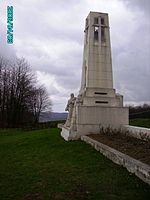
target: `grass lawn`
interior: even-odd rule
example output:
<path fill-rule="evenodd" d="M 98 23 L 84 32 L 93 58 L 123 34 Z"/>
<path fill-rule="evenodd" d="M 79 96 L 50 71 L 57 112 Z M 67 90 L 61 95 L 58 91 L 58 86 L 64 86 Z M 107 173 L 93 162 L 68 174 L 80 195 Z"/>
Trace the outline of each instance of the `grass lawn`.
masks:
<path fill-rule="evenodd" d="M 113 163 L 91 147 L 91 146 L 79 141 L 65 142 L 60 136 L 60 131 L 57 129 L 46 129 L 44 130 L 31 131 L 7 130 L 0 130 L 0 159 L 1 157 L 0 166 L 0 200 L 81 200 L 79 199 L 86 200 L 86 199 L 93 200 L 146 200 L 150 199 L 150 187 L 133 175 L 129 173 L 123 168 Z"/>
<path fill-rule="evenodd" d="M 130 121 L 130 125 L 135 126 L 143 127 L 148 128 L 150 128 L 150 119 L 144 118 L 137 118 L 135 119 L 131 119 Z"/>

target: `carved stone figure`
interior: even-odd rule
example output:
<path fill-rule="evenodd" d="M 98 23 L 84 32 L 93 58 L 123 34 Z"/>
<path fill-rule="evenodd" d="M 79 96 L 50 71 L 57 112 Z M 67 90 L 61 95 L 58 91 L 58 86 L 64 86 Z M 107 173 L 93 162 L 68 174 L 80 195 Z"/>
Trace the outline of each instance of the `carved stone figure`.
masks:
<path fill-rule="evenodd" d="M 70 127 L 71 123 L 72 116 L 75 102 L 76 100 L 76 96 L 75 98 L 73 93 L 70 94 L 70 99 L 68 101 L 65 111 L 68 111 L 68 115 L 65 125 L 66 127 Z"/>

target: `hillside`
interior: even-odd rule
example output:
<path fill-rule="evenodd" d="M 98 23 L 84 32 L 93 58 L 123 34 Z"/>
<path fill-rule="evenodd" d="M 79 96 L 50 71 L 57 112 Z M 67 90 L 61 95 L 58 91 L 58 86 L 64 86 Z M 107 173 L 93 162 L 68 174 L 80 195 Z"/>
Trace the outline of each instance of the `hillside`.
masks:
<path fill-rule="evenodd" d="M 56 129 L 48 129 L 32 131 L 26 131 L 11 129 L 4 130 L 0 130 L 0 155 L 1 159 L 0 170 L 0 200 L 101 200 L 146 200 L 150 199 L 150 190 L 149 186 L 130 173 L 122 167 L 113 163 L 101 154 L 93 149 L 92 147 L 80 141 L 65 142 L 60 135 L 60 130 Z"/>
<path fill-rule="evenodd" d="M 55 121 L 62 120 L 66 120 L 67 116 L 67 113 L 63 113 L 53 112 L 49 113 L 51 112 L 42 112 L 40 118 L 39 122 L 40 120 L 40 122 Z"/>

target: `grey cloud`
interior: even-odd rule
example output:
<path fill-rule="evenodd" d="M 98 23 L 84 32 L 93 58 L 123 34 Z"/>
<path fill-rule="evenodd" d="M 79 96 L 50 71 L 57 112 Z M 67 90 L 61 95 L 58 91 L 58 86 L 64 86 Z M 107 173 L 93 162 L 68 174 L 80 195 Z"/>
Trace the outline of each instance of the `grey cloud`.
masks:
<path fill-rule="evenodd" d="M 150 91 L 149 93 L 150 87 L 150 62 L 149 58 L 150 52 L 150 22 L 148 17 L 149 13 L 147 8 L 150 8 L 150 2 L 145 0 L 141 1 L 131 1 L 125 0 L 127 1 L 123 1 L 132 14 L 133 15 L 127 15 L 126 17 L 119 26 L 120 28 L 119 33 L 122 34 L 120 38 L 118 36 L 119 41 L 115 42 L 117 38 L 113 42 L 113 47 L 112 45 L 113 53 L 113 59 L 114 77 L 115 87 L 119 92 L 123 94 L 126 101 L 142 102 L 146 101 L 150 101 Z M 117 25 L 115 30 L 118 35 L 117 27 Z M 126 18 L 128 18 L 128 22 L 127 24 Z M 115 35 L 115 32 L 112 33 Z"/>
<path fill-rule="evenodd" d="M 147 14 L 149 15 L 150 13 L 150 1 L 148 0 L 120 0 L 124 2 L 125 2 L 127 6 L 131 7 L 133 9 L 137 9 L 141 10 Z"/>
<path fill-rule="evenodd" d="M 150 45 L 150 38 L 148 37 L 149 33 L 148 29 L 139 26 L 139 27 L 135 33 L 134 37 L 129 38 L 129 45 L 125 46 L 124 47 L 124 48 L 117 49 L 116 52 L 114 50 L 114 61 L 115 69 L 114 74 L 116 86 L 121 93 L 124 93 L 125 99 L 127 101 L 149 101 L 150 99 L 150 91 L 149 93 L 150 85 L 150 78 L 149 80 L 150 74 L 150 63 L 149 59 L 150 51 L 149 47 Z"/>
<path fill-rule="evenodd" d="M 77 74 L 73 73 L 71 75 L 66 77 L 67 76 L 57 76 L 57 77 L 56 79 L 58 84 L 63 85 L 64 88 L 69 89 L 76 90 L 78 87 L 79 89 L 81 77 Z"/>
<path fill-rule="evenodd" d="M 6 32 L 7 32 L 6 28 L 2 22 L 0 20 L 0 56 L 5 57 L 3 58 L 9 59 L 13 61 L 17 58 L 16 53 L 16 51 L 13 44 L 7 44 L 7 36 Z"/>
<path fill-rule="evenodd" d="M 14 24 L 15 30 L 14 34 L 15 38 L 15 45 L 11 47 L 4 43 L 0 49 L 1 52 L 6 55 L 8 54 L 14 56 L 25 57 L 31 65 L 34 71 L 39 71 L 43 74 L 40 78 L 40 82 L 46 85 L 47 89 L 57 103 L 61 102 L 63 105 L 67 99 L 65 97 L 72 91 L 77 91 L 80 86 L 82 64 L 84 28 L 84 21 L 86 16 L 90 10 L 105 12 L 109 12 L 110 20 L 112 46 L 113 60 L 114 78 L 115 88 L 124 95 L 126 101 L 145 101 L 150 99 L 149 91 L 150 63 L 149 59 L 150 33 L 150 23 L 147 16 L 149 15 L 150 1 L 146 0 L 108 0 L 107 4 L 102 0 L 85 0 L 81 1 L 77 0 L 70 0 L 69 2 L 65 0 L 41 0 L 37 1 L 33 0 L 19 1 L 14 0 L 15 15 Z M 55 82 L 50 81 L 53 77 Z M 63 107 L 60 103 L 59 107 Z"/>

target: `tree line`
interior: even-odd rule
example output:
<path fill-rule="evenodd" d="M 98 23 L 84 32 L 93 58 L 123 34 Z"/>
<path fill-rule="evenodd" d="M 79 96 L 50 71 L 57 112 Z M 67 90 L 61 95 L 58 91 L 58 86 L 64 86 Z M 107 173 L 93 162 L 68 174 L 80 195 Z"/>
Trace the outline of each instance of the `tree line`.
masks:
<path fill-rule="evenodd" d="M 129 115 L 130 119 L 137 118 L 150 118 L 150 105 L 148 104 L 142 104 L 144 105 L 132 106 L 130 104 L 129 109 Z"/>
<path fill-rule="evenodd" d="M 18 59 L 12 63 L 4 58 L 0 58 L 0 127 L 19 127 L 24 126 L 30 124 L 35 124 L 39 122 L 39 118 L 42 111 L 51 111 L 52 106 L 50 98 L 44 86 L 39 86 L 35 74 L 31 70 L 30 66 L 25 59 Z"/>

